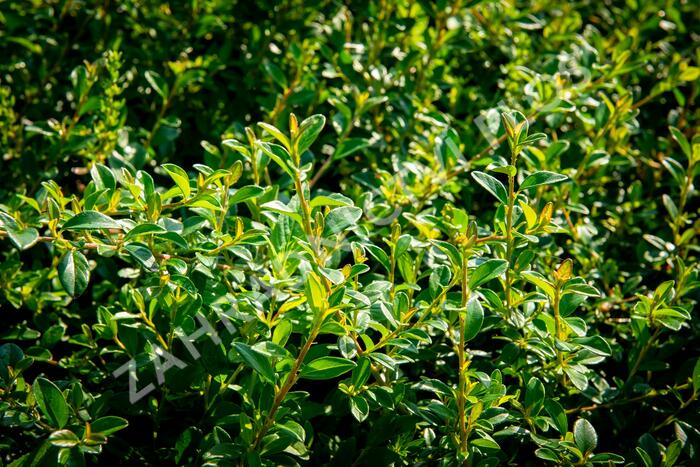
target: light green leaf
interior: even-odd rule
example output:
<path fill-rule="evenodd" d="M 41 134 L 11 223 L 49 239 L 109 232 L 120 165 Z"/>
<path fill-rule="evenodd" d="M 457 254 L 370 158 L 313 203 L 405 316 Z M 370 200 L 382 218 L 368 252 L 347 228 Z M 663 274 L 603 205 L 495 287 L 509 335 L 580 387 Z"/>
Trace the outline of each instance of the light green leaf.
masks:
<path fill-rule="evenodd" d="M 261 128 L 272 136 L 278 141 L 286 148 L 291 148 L 290 142 L 287 136 L 280 130 L 274 126 L 263 122 L 259 122 L 258 124 Z"/>
<path fill-rule="evenodd" d="M 266 210 L 280 213 L 289 217 L 296 221 L 300 225 L 302 225 L 302 218 L 300 214 L 293 210 L 288 206 L 278 200 L 274 200 L 266 203 L 260 206 L 264 210 Z"/>
<path fill-rule="evenodd" d="M 568 179 L 569 178 L 564 175 L 553 172 L 545 171 L 538 171 L 528 176 L 523 182 L 520 186 L 520 190 L 523 190 L 537 186 L 558 183 Z"/>
<path fill-rule="evenodd" d="M 601 295 L 600 291 L 594 287 L 585 283 L 568 283 L 564 288 L 562 295 L 569 294 L 573 294 L 585 296 L 590 297 L 600 297 Z"/>
<path fill-rule="evenodd" d="M 689 66 L 683 69 L 679 75 L 679 79 L 682 81 L 697 81 L 700 76 L 700 67 Z"/>
<path fill-rule="evenodd" d="M 523 279 L 535 285 L 545 292 L 550 298 L 554 299 L 554 289 L 553 285 L 549 282 L 540 274 L 536 272 L 532 271 L 524 271 L 520 274 Z"/>
<path fill-rule="evenodd" d="M 310 272 L 307 276 L 304 284 L 305 286 L 305 293 L 308 304 L 315 316 L 316 315 L 325 311 L 327 307 L 327 296 L 326 291 L 321 282 L 321 278 L 314 272 Z"/>
<path fill-rule="evenodd" d="M 80 439 L 70 430 L 65 429 L 52 432 L 48 439 L 49 443 L 55 446 L 62 448 L 70 448 L 75 446 L 80 443 Z"/>
<path fill-rule="evenodd" d="M 310 202 L 310 206 L 312 209 L 317 207 L 326 206 L 349 206 L 353 205 L 353 201 L 349 198 L 340 194 L 336 193 L 332 193 L 327 195 L 318 195 Z"/>
<path fill-rule="evenodd" d="M 106 215 L 100 212 L 90 210 L 79 213 L 63 224 L 62 230 L 86 230 L 109 229 L 120 229 L 123 227 L 117 221 Z"/>
<path fill-rule="evenodd" d="M 140 236 L 166 233 L 168 231 L 159 225 L 150 223 L 145 224 L 141 224 L 136 226 L 125 235 L 123 240 L 126 242 Z"/>
<path fill-rule="evenodd" d="M 106 416 L 98 419 L 91 423 L 91 430 L 94 432 L 100 433 L 104 435 L 109 435 L 115 432 L 123 429 L 128 426 L 128 421 L 122 417 L 114 416 Z"/>
<path fill-rule="evenodd" d="M 162 164 L 162 168 L 168 173 L 182 193 L 184 199 L 188 199 L 190 195 L 191 191 L 189 177 L 184 169 L 174 164 Z"/>
<path fill-rule="evenodd" d="M 487 170 L 489 170 L 493 172 L 507 174 L 505 175 L 511 176 L 515 176 L 517 172 L 516 168 L 514 166 L 510 165 L 504 165 L 506 166 L 488 167 L 487 166 Z"/>
<path fill-rule="evenodd" d="M 297 150 L 297 154 L 301 155 L 310 147 L 317 138 L 325 125 L 325 116 L 318 114 L 309 117 L 299 124 L 299 131 L 295 143 Z"/>
<path fill-rule="evenodd" d="M 361 208 L 350 206 L 334 208 L 325 218 L 325 233 L 337 234 L 342 232 L 351 227 L 355 226 L 357 222 L 362 216 L 363 212 Z"/>

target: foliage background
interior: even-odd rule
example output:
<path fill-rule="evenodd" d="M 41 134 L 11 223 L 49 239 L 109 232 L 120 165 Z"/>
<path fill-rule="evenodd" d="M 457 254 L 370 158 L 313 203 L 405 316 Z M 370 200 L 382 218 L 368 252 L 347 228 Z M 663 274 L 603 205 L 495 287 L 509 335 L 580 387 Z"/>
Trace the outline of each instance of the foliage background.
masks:
<path fill-rule="evenodd" d="M 415 324 L 438 289 L 437 300 L 459 307 L 459 264 L 451 264 L 430 243 L 432 239 L 460 246 L 453 210 L 463 210 L 479 224 L 479 237 L 506 235 L 507 203 L 496 202 L 469 173 L 507 165 L 511 156 L 499 112 L 517 110 L 530 119 L 530 133 L 544 132 L 548 139 L 524 147 L 518 162 L 518 183 L 535 170 L 564 173 L 568 181 L 522 194 L 539 216 L 552 201 L 552 224 L 532 233 L 540 242 L 519 246 L 532 253 L 510 263 L 523 295 L 540 290 L 540 295 L 506 308 L 503 276 L 488 283 L 480 297 L 486 312 L 481 332 L 468 345 L 476 397 L 501 378 L 508 397 L 484 415 L 469 444 L 469 463 L 582 463 L 566 442 L 585 451 L 582 417 L 597 430 L 596 453 L 613 452 L 631 463 L 696 465 L 699 445 L 697 387 L 700 385 L 697 311 L 699 10 L 693 1 L 5 1 L 0 3 L 0 448 L 5 463 L 463 463 L 456 410 L 462 386 L 455 352 L 457 313 L 445 310 L 442 323 Z M 258 283 L 239 274 L 253 268 L 267 285 L 293 297 L 311 295 L 295 282 L 271 281 L 279 259 L 252 237 L 274 238 L 278 222 L 261 204 L 279 199 L 301 213 L 295 181 L 273 162 L 251 166 L 251 153 L 264 157 L 254 140 L 272 136 L 255 123 L 266 122 L 288 134 L 290 114 L 326 116 L 327 124 L 301 160 L 312 164 L 309 195 L 341 193 L 364 210 L 362 219 L 318 235 L 340 245 L 346 235 L 364 247 L 370 269 L 354 288 L 393 310 L 396 289 L 406 291 L 416 318 L 398 327 L 423 330 L 376 352 L 399 357 L 395 368 L 373 367 L 366 412 L 338 388 L 342 379 L 299 381 L 299 390 L 309 391 L 308 402 L 292 402 L 287 417 L 303 428 L 292 441 L 294 454 L 272 449 L 258 457 L 247 451 L 246 416 L 254 435 L 271 409 L 264 403 L 278 392 L 242 363 L 229 336 L 210 362 L 189 362 L 185 375 L 168 372 L 165 383 L 146 400 L 129 405 L 127 379 L 110 375 L 132 355 L 148 355 L 157 335 L 172 336 L 176 323 L 167 316 L 183 290 L 193 287 L 191 303 L 210 315 L 219 306 L 212 296 L 229 293 L 271 310 L 275 305 L 252 292 L 262 292 Z M 586 335 L 604 338 L 600 360 L 584 365 L 578 387 L 550 361 L 558 351 L 574 355 L 578 348 L 556 348 L 548 322 L 554 307 L 543 292 L 519 273 L 530 267 L 549 279 L 566 258 L 573 260 L 575 274 L 600 291 L 576 309 Z M 136 224 L 203 217 L 209 222 L 193 226 L 212 230 L 207 237 L 193 228 L 178 249 L 166 241 L 146 244 L 161 271 L 151 271 L 137 256 L 103 246 L 114 244 L 114 232 L 56 240 L 56 219 L 62 224 L 89 204 L 95 209 Z M 174 195 L 177 183 L 163 164 L 176 164 L 187 172 L 199 194 L 195 164 L 241 172 L 236 186 L 259 185 L 268 191 L 241 206 L 227 206 L 220 225 L 198 210 L 221 211 L 202 204 L 190 207 Z M 54 382 L 71 405 L 68 426 L 81 442 L 47 440 L 58 427 L 39 402 L 43 376 Z M 152 174 L 163 204 L 173 208 L 135 214 L 121 170 Z M 83 293 L 71 293 L 61 276 L 68 252 L 81 251 L 90 260 L 90 280 Z M 239 218 L 251 233 L 248 254 L 232 249 L 219 264 L 225 272 L 195 254 L 225 250 Z M 164 271 L 177 272 L 163 254 L 188 258 L 184 269 L 190 280 L 168 290 L 173 297 L 152 293 Z M 382 258 L 394 257 L 399 234 L 410 236 L 410 261 L 417 265 L 412 276 L 402 271 L 384 270 Z M 320 336 L 316 356 L 338 355 L 342 335 L 351 335 L 353 325 Z M 261 323 L 233 339 L 247 345 L 269 342 L 277 324 Z M 313 326 L 292 314 L 294 332 L 288 346 L 292 362 Z M 135 312 L 141 294 L 153 326 L 106 318 L 120 312 Z M 132 327 L 142 336 L 127 352 L 104 327 Z M 511 255 L 499 240 L 471 253 L 479 259 Z M 555 410 L 542 410 L 545 399 L 559 400 L 569 424 L 559 434 Z M 106 416 L 105 438 L 89 440 L 86 423 Z M 338 270 L 359 260 L 357 255 L 336 256 L 325 267 Z M 310 268 L 282 261 L 291 279 L 305 276 Z M 388 388 L 391 404 L 372 392 L 377 385 Z M 212 187 L 212 196 L 229 196 L 229 185 Z M 447 280 L 430 274 L 440 266 L 452 270 Z M 253 304 L 236 325 L 256 318 Z M 288 367 L 274 368 L 279 386 Z M 86 201 L 100 187 L 109 194 Z M 235 387 L 222 383 L 240 373 Z M 388 297 L 375 288 L 392 285 Z M 295 242 L 284 247 L 305 254 Z"/>

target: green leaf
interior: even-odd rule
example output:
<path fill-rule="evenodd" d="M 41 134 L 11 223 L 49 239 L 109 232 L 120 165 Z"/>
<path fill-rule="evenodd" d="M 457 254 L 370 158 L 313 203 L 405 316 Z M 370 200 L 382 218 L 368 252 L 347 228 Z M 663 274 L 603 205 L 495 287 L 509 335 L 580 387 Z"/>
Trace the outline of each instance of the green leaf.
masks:
<path fill-rule="evenodd" d="M 669 195 L 663 193 L 662 197 L 662 201 L 668 212 L 672 219 L 676 219 L 679 213 L 678 208 L 675 203 Z"/>
<path fill-rule="evenodd" d="M 310 203 L 310 207 L 313 209 L 317 207 L 328 206 L 349 206 L 353 205 L 353 201 L 349 198 L 340 194 L 334 193 L 326 195 L 319 195 L 313 198 L 313 199 Z"/>
<path fill-rule="evenodd" d="M 686 170 L 680 163 L 674 159 L 670 157 L 665 157 L 661 162 L 663 166 L 667 169 L 674 179 L 677 185 L 682 187 L 685 182 Z"/>
<path fill-rule="evenodd" d="M 679 129 L 670 125 L 669 129 L 673 137 L 680 146 L 683 152 L 689 160 L 692 155 L 691 147 L 687 139 Z"/>
<path fill-rule="evenodd" d="M 14 219 L 10 216 L 4 213 L 0 212 L 0 218 L 3 222 L 3 226 L 8 236 L 15 246 L 21 250 L 24 250 L 36 244 L 39 238 L 39 232 L 34 228 L 20 228 Z"/>
<path fill-rule="evenodd" d="M 564 175 L 553 172 L 545 171 L 538 171 L 528 176 L 523 182 L 520 186 L 520 190 L 523 190 L 537 186 L 558 183 L 566 180 L 569 178 Z"/>
<path fill-rule="evenodd" d="M 547 397 L 544 401 L 544 407 L 546 411 L 550 416 L 556 428 L 563 436 L 567 434 L 568 428 L 568 423 L 566 413 L 564 409 L 559 402 L 555 400 Z"/>
<path fill-rule="evenodd" d="M 585 391 L 588 386 L 588 377 L 584 374 L 576 369 L 569 367 L 565 367 L 564 371 L 571 381 L 576 388 L 580 391 Z"/>
<path fill-rule="evenodd" d="M 508 195 L 505 186 L 498 180 L 492 176 L 482 172 L 474 171 L 471 175 L 478 183 L 497 198 L 502 204 L 507 204 L 508 200 Z"/>
<path fill-rule="evenodd" d="M 589 297 L 600 297 L 601 293 L 599 290 L 592 286 L 583 282 L 579 283 L 573 283 L 569 282 L 571 283 L 567 283 L 562 291 L 562 295 L 568 294 L 572 294 L 584 296 Z"/>
<path fill-rule="evenodd" d="M 535 455 L 539 458 L 552 462 L 559 464 L 560 461 L 559 456 L 552 450 L 548 448 L 540 448 L 535 451 Z"/>
<path fill-rule="evenodd" d="M 290 155 L 286 149 L 278 144 L 258 141 L 256 145 L 292 178 L 294 175 L 292 169 L 294 165 Z"/>
<path fill-rule="evenodd" d="M 367 381 L 368 381 L 371 374 L 371 360 L 367 357 L 362 356 L 358 360 L 357 366 L 353 369 L 351 381 L 353 386 L 357 389 L 362 388 Z"/>
<path fill-rule="evenodd" d="M 317 138 L 325 125 L 325 116 L 318 114 L 309 117 L 300 123 L 295 143 L 297 150 L 297 154 L 301 155 L 310 147 Z"/>
<path fill-rule="evenodd" d="M 468 300 L 466 307 L 464 341 L 467 342 L 475 337 L 481 329 L 484 318 L 484 312 L 482 306 L 475 295 Z"/>
<path fill-rule="evenodd" d="M 529 415 L 535 416 L 538 415 L 545 401 L 545 389 L 543 383 L 537 378 L 533 376 L 530 379 L 527 384 L 525 393 L 524 404 L 528 411 Z"/>
<path fill-rule="evenodd" d="M 113 191 L 116 187 L 116 179 L 111 169 L 103 165 L 104 164 L 95 163 L 90 171 L 92 178 L 98 190 L 108 189 Z"/>
<path fill-rule="evenodd" d="M 540 274 L 534 271 L 524 271 L 520 274 L 523 279 L 535 285 L 547 294 L 550 298 L 554 299 L 554 286 L 549 282 Z"/>
<path fill-rule="evenodd" d="M 264 210 L 266 210 L 280 213 L 291 218 L 297 222 L 301 227 L 302 223 L 302 219 L 301 215 L 277 199 L 266 203 L 260 206 Z"/>
<path fill-rule="evenodd" d="M 174 164 L 168 164 L 162 164 L 161 167 L 168 173 L 182 193 L 183 199 L 189 199 L 191 192 L 189 177 L 184 169 Z"/>
<path fill-rule="evenodd" d="M 353 369 L 356 365 L 353 361 L 340 357 L 325 356 L 314 360 L 303 366 L 300 375 L 301 378 L 316 380 L 322 380 L 335 378 Z"/>
<path fill-rule="evenodd" d="M 451 243 L 437 240 L 431 240 L 431 243 L 440 250 L 447 255 L 453 268 L 457 269 L 461 265 L 462 261 L 462 255 L 458 249 L 453 245 Z"/>
<path fill-rule="evenodd" d="M 697 360 L 692 373 L 692 381 L 693 389 L 694 393 L 700 393 L 700 358 Z"/>
<path fill-rule="evenodd" d="M 358 422 L 362 422 L 368 417 L 369 413 L 369 405 L 366 400 L 362 395 L 355 395 L 350 397 L 350 405 L 351 413 Z"/>
<path fill-rule="evenodd" d="M 671 297 L 674 292 L 673 288 L 675 284 L 675 280 L 669 280 L 662 283 L 655 289 L 653 299 L 655 303 L 659 304 L 664 302 Z"/>
<path fill-rule="evenodd" d="M 271 362 L 271 357 L 257 350 L 246 344 L 239 342 L 234 342 L 233 346 L 245 363 L 254 370 L 265 380 L 274 384 L 275 380 L 275 374 Z"/>
<path fill-rule="evenodd" d="M 611 463 L 616 464 L 620 464 L 625 462 L 625 458 L 619 455 L 612 453 L 600 453 L 590 457 L 589 461 L 593 463 L 609 464 Z"/>
<path fill-rule="evenodd" d="M 161 96 L 164 101 L 168 98 L 169 92 L 169 87 L 167 83 L 158 73 L 154 71 L 148 70 L 144 74 L 147 81 L 152 88 Z"/>
<path fill-rule="evenodd" d="M 280 68 L 275 64 L 266 59 L 263 65 L 266 72 L 271 77 L 274 82 L 284 89 L 287 87 L 287 80 L 284 74 Z"/>
<path fill-rule="evenodd" d="M 155 271 L 158 269 L 158 265 L 154 256 L 149 248 L 143 244 L 134 242 L 124 246 L 124 249 L 140 264 L 148 271 Z"/>
<path fill-rule="evenodd" d="M 469 276 L 469 288 L 473 290 L 477 287 L 503 274 L 508 269 L 508 261 L 501 259 L 489 259 L 478 266 Z"/>
<path fill-rule="evenodd" d="M 593 426 L 586 419 L 579 419 L 575 422 L 573 431 L 574 435 L 574 440 L 578 448 L 584 453 L 589 453 L 594 450 L 597 445 L 597 435 Z"/>
<path fill-rule="evenodd" d="M 235 139 L 224 139 L 221 144 L 225 147 L 244 156 L 248 161 L 250 158 L 250 151 L 248 147 Z"/>
<path fill-rule="evenodd" d="M 493 172 L 507 174 L 505 175 L 511 176 L 515 176 L 517 172 L 517 170 L 514 166 L 510 165 L 504 165 L 506 166 L 487 167 L 487 170 L 489 170 Z"/>
<path fill-rule="evenodd" d="M 239 188 L 229 199 L 229 204 L 234 205 L 246 201 L 250 199 L 259 197 L 264 191 L 262 187 L 255 185 L 250 185 Z"/>
<path fill-rule="evenodd" d="M 66 222 L 63 225 L 62 229 L 71 231 L 76 230 L 119 229 L 123 228 L 117 221 L 106 215 L 97 211 L 89 210 L 80 213 L 74 216 Z"/>
<path fill-rule="evenodd" d="M 106 416 L 98 419 L 91 423 L 91 430 L 105 435 L 109 435 L 115 432 L 123 429 L 128 426 L 128 422 L 126 419 L 116 416 Z"/>
<path fill-rule="evenodd" d="M 37 377 L 32 386 L 32 391 L 35 399 L 41 411 L 46 417 L 50 425 L 58 428 L 62 428 L 67 424 L 69 416 L 69 408 L 62 393 L 54 383 L 45 378 Z"/>
<path fill-rule="evenodd" d="M 662 308 L 654 311 L 653 316 L 654 320 L 660 323 L 664 326 L 675 331 L 680 330 L 684 322 L 690 318 L 688 314 L 673 308 Z"/>
<path fill-rule="evenodd" d="M 350 206 L 344 206 L 333 209 L 325 218 L 325 226 L 324 233 L 338 234 L 351 227 L 355 226 L 357 222 L 362 216 L 363 212 L 361 208 Z"/>
<path fill-rule="evenodd" d="M 162 234 L 167 233 L 167 230 L 159 225 L 150 223 L 142 224 L 136 226 L 127 233 L 124 237 L 123 241 L 126 242 L 138 237 L 141 236 L 157 234 Z"/>
<path fill-rule="evenodd" d="M 62 448 L 70 448 L 75 446 L 80 443 L 80 439 L 70 430 L 65 429 L 52 432 L 48 440 L 52 445 Z"/>
<path fill-rule="evenodd" d="M 689 66 L 683 69 L 679 75 L 679 79 L 682 81 L 697 81 L 700 76 L 700 67 Z"/>
<path fill-rule="evenodd" d="M 58 271 L 59 279 L 63 287 L 70 296 L 75 297 L 81 295 L 87 287 L 90 277 L 90 269 L 88 261 L 80 251 L 76 250 L 72 250 L 65 253 L 58 265 Z"/>
<path fill-rule="evenodd" d="M 501 447 L 497 442 L 492 439 L 486 438 L 477 438 L 470 441 L 470 444 L 479 448 L 480 449 L 485 451 L 498 452 L 502 451 Z"/>
<path fill-rule="evenodd" d="M 368 253 L 384 267 L 388 272 L 391 268 L 390 259 L 386 252 L 379 247 L 375 245 L 371 244 L 363 244 Z"/>
<path fill-rule="evenodd" d="M 261 128 L 272 136 L 278 141 L 286 148 L 291 147 L 288 137 L 280 130 L 274 126 L 263 122 L 259 122 L 258 124 Z"/>
<path fill-rule="evenodd" d="M 314 272 L 310 272 L 307 276 L 304 284 L 307 303 L 315 315 L 316 315 L 325 311 L 327 307 L 327 296 L 326 291 L 321 282 L 321 278 Z"/>

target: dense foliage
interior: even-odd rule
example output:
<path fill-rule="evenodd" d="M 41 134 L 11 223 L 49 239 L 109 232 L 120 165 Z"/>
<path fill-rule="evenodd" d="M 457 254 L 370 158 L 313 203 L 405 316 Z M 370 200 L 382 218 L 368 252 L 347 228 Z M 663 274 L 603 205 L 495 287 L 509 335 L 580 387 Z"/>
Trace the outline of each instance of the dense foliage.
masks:
<path fill-rule="evenodd" d="M 622 463 L 649 466 L 700 465 L 700 354 L 698 217 L 700 10 L 694 1 L 403 1 L 147 1 L 9 0 L 0 6 L 0 465 L 168 464 L 189 465 L 577 465 Z"/>

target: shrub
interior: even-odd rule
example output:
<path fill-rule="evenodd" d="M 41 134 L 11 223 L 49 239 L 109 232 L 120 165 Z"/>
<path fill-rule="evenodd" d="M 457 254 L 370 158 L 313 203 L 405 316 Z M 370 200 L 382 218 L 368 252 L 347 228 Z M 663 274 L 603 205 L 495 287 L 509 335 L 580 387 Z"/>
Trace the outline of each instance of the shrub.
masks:
<path fill-rule="evenodd" d="M 699 335 L 694 306 L 698 302 L 697 179 L 700 169 L 698 122 L 698 10 L 689 2 L 604 3 L 402 2 L 240 4 L 213 0 L 185 2 L 6 2 L 0 5 L 0 141 L 4 182 L 0 188 L 0 393 L 2 462 L 13 466 L 97 463 L 281 465 L 490 465 L 589 464 L 692 465 L 698 462 Z"/>

